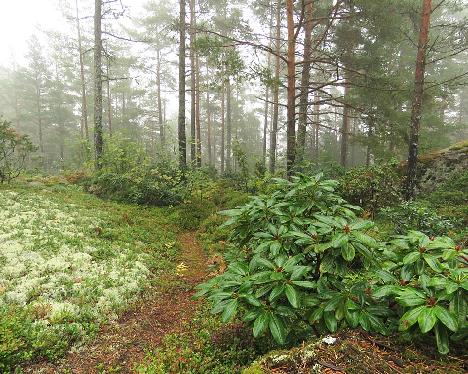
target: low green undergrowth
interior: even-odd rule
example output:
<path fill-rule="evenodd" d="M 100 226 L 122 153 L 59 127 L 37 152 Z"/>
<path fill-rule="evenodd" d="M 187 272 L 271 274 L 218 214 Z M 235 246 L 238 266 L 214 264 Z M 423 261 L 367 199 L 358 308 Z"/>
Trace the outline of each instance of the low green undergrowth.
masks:
<path fill-rule="evenodd" d="M 212 374 L 239 373 L 244 366 L 250 364 L 259 354 L 263 353 L 270 345 L 264 342 L 255 342 L 252 338 L 249 331 L 242 324 L 237 322 L 226 325 L 222 325 L 219 320 L 210 314 L 206 306 L 202 306 L 191 321 L 184 323 L 183 332 L 167 335 L 158 349 L 149 353 L 145 361 L 135 368 L 135 372 L 142 374 L 157 374 L 176 373 L 199 374 L 208 373 Z"/>

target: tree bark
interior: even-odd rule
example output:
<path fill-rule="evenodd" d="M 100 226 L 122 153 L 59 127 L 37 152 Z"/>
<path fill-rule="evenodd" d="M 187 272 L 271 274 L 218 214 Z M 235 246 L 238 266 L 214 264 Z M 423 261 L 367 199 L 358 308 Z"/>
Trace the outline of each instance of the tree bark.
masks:
<path fill-rule="evenodd" d="M 277 137 L 278 128 L 279 112 L 279 91 L 280 69 L 280 57 L 279 57 L 281 46 L 281 10 L 282 0 L 277 0 L 276 9 L 276 25 L 275 48 L 276 55 L 275 62 L 275 84 L 273 90 L 273 112 L 272 125 L 270 139 L 270 160 L 269 167 L 270 173 L 274 174 L 276 167 L 276 159 Z"/>
<path fill-rule="evenodd" d="M 417 174 L 417 166 L 420 124 L 422 112 L 422 105 L 424 89 L 424 82 L 426 62 L 426 51 L 428 43 L 430 20 L 432 9 L 431 0 L 422 0 L 422 8 L 418 47 L 415 71 L 415 80 L 414 91 L 412 101 L 412 105 L 411 122 L 409 132 L 408 168 L 407 172 L 406 191 L 406 200 L 414 199 Z"/>
<path fill-rule="evenodd" d="M 199 64 L 200 64 L 198 55 L 196 55 L 195 60 L 195 79 L 196 87 L 195 91 L 196 99 L 195 115 L 196 123 L 195 122 L 196 128 L 196 163 L 197 167 L 201 167 L 202 165 L 201 129 L 200 116 L 200 69 Z"/>
<path fill-rule="evenodd" d="M 180 9 L 179 28 L 179 99 L 178 129 L 179 163 L 181 168 L 186 168 L 187 164 L 186 147 L 185 118 L 185 48 L 185 0 L 179 0 Z"/>
<path fill-rule="evenodd" d="M 36 77 L 35 81 L 36 85 L 36 106 L 38 122 L 39 147 L 42 159 L 44 156 L 43 132 L 42 125 L 42 104 L 41 85 L 39 79 L 38 73 L 36 73 Z"/>
<path fill-rule="evenodd" d="M 314 159 L 318 161 L 319 154 L 319 150 L 320 140 L 319 136 L 320 120 L 320 97 L 318 91 L 316 91 L 314 97 L 314 129 L 315 133 L 314 138 Z"/>
<path fill-rule="evenodd" d="M 191 164 L 194 166 L 196 165 L 196 83 L 195 50 L 195 0 L 190 0 L 190 66 L 191 88 L 191 108 L 190 145 Z"/>
<path fill-rule="evenodd" d="M 371 144 L 373 133 L 373 123 L 371 119 L 369 119 L 368 122 L 367 141 L 368 142 L 366 150 L 366 165 L 368 168 L 371 164 L 372 160 L 372 151 Z"/>
<path fill-rule="evenodd" d="M 81 134 L 89 143 L 88 116 L 85 79 L 84 70 L 84 65 L 82 45 L 81 27 L 80 22 L 79 13 L 78 0 L 75 0 L 76 12 L 76 22 L 78 42 L 78 47 L 80 70 L 81 98 Z"/>
<path fill-rule="evenodd" d="M 163 118 L 163 112 L 161 92 L 161 60 L 160 51 L 158 48 L 157 53 L 157 69 L 156 73 L 157 95 L 157 106 L 159 127 L 161 148 L 162 147 L 163 148 L 165 144 L 165 138 Z"/>
<path fill-rule="evenodd" d="M 109 135 L 111 138 L 113 133 L 112 124 L 112 105 L 110 87 L 110 60 L 109 58 L 107 59 L 106 72 L 107 77 L 106 84 L 107 104 L 107 111 L 108 123 L 109 131 Z"/>
<path fill-rule="evenodd" d="M 211 140 L 212 136 L 211 131 L 212 133 L 211 124 L 211 118 L 210 97 L 210 90 L 208 85 L 207 84 L 206 95 L 206 105 L 207 127 L 207 146 L 208 156 L 209 166 L 213 165 L 212 148 L 212 142 Z M 206 67 L 207 77 L 207 81 L 209 78 L 209 72 L 208 63 Z"/>
<path fill-rule="evenodd" d="M 267 83 L 265 87 L 265 96 L 264 119 L 263 137 L 262 152 L 262 158 L 264 167 L 266 167 L 267 141 L 268 127 L 268 122 L 270 103 L 269 104 L 270 98 L 270 89 Z M 270 0 L 270 14 L 269 29 L 270 39 L 273 35 L 273 31 L 274 11 L 273 0 Z M 272 54 L 268 53 L 267 58 L 267 67 L 269 71 L 271 67 L 271 55 Z M 271 48 L 273 44 L 271 41 L 270 46 Z"/>
<path fill-rule="evenodd" d="M 221 131 L 220 138 L 221 142 L 220 151 L 221 154 L 220 159 L 221 162 L 220 169 L 221 174 L 223 174 L 225 170 L 225 143 L 224 139 L 225 125 L 225 92 L 224 81 L 221 88 Z"/>
<path fill-rule="evenodd" d="M 305 145 L 307 126 L 308 99 L 310 76 L 311 61 L 310 60 L 312 49 L 312 31 L 313 27 L 312 10 L 312 0 L 303 0 L 303 4 L 305 17 L 304 22 L 304 58 L 301 82 L 300 107 L 297 140 L 297 164 L 301 163 L 304 159 Z"/>
<path fill-rule="evenodd" d="M 348 149 L 348 145 L 350 125 L 350 109 L 346 102 L 349 97 L 349 90 L 350 88 L 348 80 L 345 72 L 344 85 L 344 98 L 345 102 L 343 108 L 343 117 L 341 131 L 341 143 L 340 162 L 341 166 L 345 168 L 347 167 Z"/>
<path fill-rule="evenodd" d="M 232 107 L 231 103 L 232 99 L 232 94 L 230 77 L 228 75 L 226 83 L 226 171 L 229 172 L 231 171 L 231 166 L 232 140 Z"/>
<path fill-rule="evenodd" d="M 103 141 L 102 118 L 103 113 L 102 100 L 102 33 L 101 29 L 102 13 L 102 0 L 95 0 L 94 29 L 94 91 L 94 126 L 95 160 L 96 168 L 101 169 L 101 161 L 103 150 Z"/>
<path fill-rule="evenodd" d="M 286 0 L 287 21 L 288 39 L 287 69 L 288 71 L 287 102 L 287 173 L 289 177 L 292 174 L 295 162 L 295 148 L 296 142 L 295 119 L 295 39 L 294 16 L 294 4 L 293 0 Z"/>

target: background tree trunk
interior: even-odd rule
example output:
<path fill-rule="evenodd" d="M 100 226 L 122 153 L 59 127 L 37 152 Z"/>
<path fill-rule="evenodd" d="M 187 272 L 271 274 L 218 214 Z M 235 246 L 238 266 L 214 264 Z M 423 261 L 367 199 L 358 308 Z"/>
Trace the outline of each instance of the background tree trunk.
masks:
<path fill-rule="evenodd" d="M 206 94 L 206 103 L 207 131 L 207 141 L 208 161 L 210 166 L 214 165 L 213 164 L 212 149 L 212 144 L 211 137 L 212 139 L 211 118 L 210 97 L 210 92 L 209 87 L 207 87 Z M 209 70 L 207 65 L 207 77 L 209 77 Z"/>
<path fill-rule="evenodd" d="M 320 98 L 319 93 L 320 92 L 316 91 L 314 97 L 314 129 L 315 133 L 314 138 L 314 149 L 313 151 L 314 159 L 318 161 L 319 153 L 319 148 L 320 140 L 319 136 L 320 120 Z"/>
<path fill-rule="evenodd" d="M 191 162 L 192 166 L 196 166 L 196 79 L 195 46 L 195 4 L 195 0 L 190 0 L 190 66 L 191 88 L 191 117 L 190 136 L 190 148 Z"/>
<path fill-rule="evenodd" d="M 350 109 L 346 102 L 349 97 L 349 83 L 345 72 L 344 85 L 344 96 L 343 117 L 341 131 L 341 143 L 340 162 L 341 166 L 345 168 L 347 167 L 348 145 L 350 126 Z"/>
<path fill-rule="evenodd" d="M 87 105 L 85 80 L 84 69 L 84 65 L 82 45 L 81 27 L 80 22 L 79 13 L 78 0 L 75 0 L 76 14 L 76 24 L 77 28 L 78 48 L 79 55 L 80 73 L 81 97 L 81 134 L 89 143 L 88 115 Z"/>
<path fill-rule="evenodd" d="M 296 143 L 295 118 L 295 42 L 294 13 L 294 4 L 293 0 L 286 0 L 287 21 L 288 39 L 288 48 L 287 61 L 288 75 L 287 98 L 287 171 L 288 175 L 292 174 L 295 161 L 295 147 Z"/>
<path fill-rule="evenodd" d="M 184 168 L 187 166 L 186 145 L 185 120 L 185 0 L 179 0 L 180 9 L 179 22 L 179 102 L 178 125 L 178 137 L 179 159 L 180 168 Z"/>
<path fill-rule="evenodd" d="M 274 174 L 276 167 L 276 159 L 277 137 L 278 126 L 279 116 L 279 90 L 280 68 L 280 57 L 279 57 L 281 46 L 281 12 L 282 0 L 278 0 L 276 6 L 276 25 L 275 48 L 276 55 L 275 62 L 275 83 L 273 91 L 273 112 L 272 125 L 270 139 L 270 161 L 269 165 L 270 173 Z"/>
<path fill-rule="evenodd" d="M 196 55 L 195 60 L 196 86 L 195 95 L 196 93 L 196 105 L 195 112 L 196 124 L 195 122 L 196 128 L 196 163 L 197 167 L 201 167 L 202 165 L 201 129 L 200 114 L 200 63 L 198 55 Z"/>
<path fill-rule="evenodd" d="M 95 89 L 94 96 L 94 125 L 95 163 L 97 168 L 101 168 L 101 161 L 103 150 L 103 141 L 102 118 L 103 113 L 102 100 L 102 33 L 101 29 L 102 15 L 102 0 L 95 0 L 94 29 L 94 85 Z"/>
<path fill-rule="evenodd" d="M 163 112 L 161 92 L 161 60 L 160 51 L 158 48 L 157 53 L 157 69 L 156 74 L 157 93 L 158 119 L 159 125 L 160 139 L 161 147 L 164 148 L 165 142 L 165 132 L 163 120 Z"/>
<path fill-rule="evenodd" d="M 414 197 L 415 191 L 417 172 L 417 165 L 419 138 L 420 123 L 422 112 L 422 104 L 424 88 L 424 81 L 426 61 L 426 52 L 428 41 L 431 14 L 432 10 L 431 4 L 431 0 L 422 0 L 422 6 L 421 21 L 420 26 L 418 48 L 415 72 L 415 83 L 412 104 L 411 123 L 409 131 L 408 171 L 407 172 L 406 199 L 409 200 Z"/>
<path fill-rule="evenodd" d="M 220 150 L 221 155 L 220 156 L 221 165 L 220 166 L 220 170 L 221 174 L 223 174 L 225 170 L 225 143 L 224 139 L 225 125 L 225 92 L 224 81 L 221 88 L 221 130 L 220 139 L 221 143 Z"/>
<path fill-rule="evenodd" d="M 270 88 L 267 83 L 265 86 L 265 98 L 264 115 L 264 119 L 262 151 L 262 156 L 263 164 L 266 168 L 267 141 L 269 113 L 270 103 L 269 104 L 270 98 Z M 270 14 L 269 29 L 269 33 L 271 40 L 273 36 L 274 9 L 273 0 L 270 0 L 269 9 Z M 271 55 L 272 54 L 268 53 L 267 58 L 267 67 L 269 71 L 271 67 Z M 273 45 L 273 41 L 270 42 L 270 47 L 274 46 Z"/>
<path fill-rule="evenodd" d="M 113 130 L 112 127 L 112 103 L 111 99 L 110 82 L 110 59 L 108 56 L 106 68 L 106 73 L 107 77 L 106 82 L 107 103 L 107 112 L 108 122 L 109 132 L 109 136 L 112 137 Z"/>
<path fill-rule="evenodd" d="M 232 140 L 232 106 L 231 104 L 232 94 L 230 77 L 228 75 L 226 82 L 226 171 L 231 171 L 231 166 Z"/>
<path fill-rule="evenodd" d="M 36 76 L 36 106 L 37 114 L 38 126 L 39 148 L 41 155 L 42 159 L 44 156 L 44 147 L 43 138 L 42 117 L 42 104 L 41 89 L 41 85 L 39 80 L 39 76 Z"/>
<path fill-rule="evenodd" d="M 304 60 L 302 73 L 301 86 L 299 121 L 297 139 L 297 163 L 302 163 L 304 156 L 308 114 L 308 99 L 310 76 L 311 61 L 310 61 L 312 49 L 312 31 L 313 27 L 312 10 L 312 0 L 304 0 L 303 2 L 305 18 L 304 21 Z"/>

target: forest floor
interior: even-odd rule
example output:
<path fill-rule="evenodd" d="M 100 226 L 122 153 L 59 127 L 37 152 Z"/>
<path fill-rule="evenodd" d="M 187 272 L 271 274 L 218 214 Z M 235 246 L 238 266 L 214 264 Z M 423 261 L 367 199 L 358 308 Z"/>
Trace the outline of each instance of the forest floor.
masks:
<path fill-rule="evenodd" d="M 440 358 L 433 348 L 399 341 L 393 337 L 372 336 L 362 331 L 344 331 L 333 335 L 337 344 L 324 344 L 321 336 L 290 350 L 279 351 L 283 357 L 294 356 L 310 343 L 314 346 L 313 359 L 301 367 L 285 362 L 273 365 L 257 365 L 263 359 L 248 327 L 239 322 L 223 325 L 209 313 L 206 303 L 193 300 L 194 287 L 208 277 L 209 262 L 193 231 L 181 231 L 169 210 L 134 206 L 102 200 L 79 191 L 56 185 L 54 181 L 51 186 L 15 186 L 13 196 L 8 189 L 0 190 L 0 195 L 14 200 L 17 211 L 39 211 L 37 227 L 26 227 L 21 230 L 41 231 L 45 222 L 52 222 L 47 233 L 53 228 L 58 232 L 70 231 L 71 237 L 76 235 L 72 228 L 78 227 L 89 245 L 98 248 L 109 248 L 102 260 L 109 262 L 113 257 L 112 248 L 137 248 L 134 253 L 137 259 L 142 260 L 148 255 L 146 265 L 151 268 L 153 276 L 146 279 L 147 288 L 129 305 L 122 303 L 119 317 L 111 322 L 101 324 L 98 332 L 91 338 L 74 347 L 61 359 L 35 360 L 33 364 L 25 364 L 19 372 L 43 374 L 62 373 L 91 374 L 130 373 L 153 374 L 168 373 L 225 374 L 238 373 L 252 364 L 244 373 L 266 373 L 285 374 L 318 372 L 323 373 L 465 373 L 468 366 L 468 356 L 461 354 Z M 75 210 L 78 217 L 68 221 L 67 230 L 59 223 L 62 211 L 68 215 Z M 12 210 L 10 222 L 16 225 L 17 212 Z M 99 213 L 98 221 L 88 222 L 88 217 L 94 217 Z M 51 216 L 51 208 L 59 213 Z M 66 238 L 70 244 L 75 243 Z"/>
<path fill-rule="evenodd" d="M 163 277 L 155 287 L 147 292 L 142 300 L 123 314 L 115 323 L 104 325 L 94 341 L 90 344 L 78 350 L 70 352 L 64 359 L 56 363 L 44 362 L 24 368 L 26 373 L 74 373 L 78 374 L 99 373 L 134 373 L 138 364 L 142 362 L 147 354 L 158 346 L 166 335 L 179 332 L 184 328 L 184 324 L 190 320 L 197 309 L 199 302 L 192 300 L 193 288 L 206 277 L 206 258 L 201 247 L 195 238 L 195 232 L 185 232 L 177 236 L 181 246 L 180 263 L 184 265 L 179 274 Z"/>

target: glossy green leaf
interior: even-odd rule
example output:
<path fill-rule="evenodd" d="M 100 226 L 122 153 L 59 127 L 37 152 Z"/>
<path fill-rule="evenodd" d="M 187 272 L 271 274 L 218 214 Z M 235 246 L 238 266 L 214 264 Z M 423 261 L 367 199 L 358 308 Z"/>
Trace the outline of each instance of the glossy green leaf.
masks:
<path fill-rule="evenodd" d="M 433 256 L 431 255 L 426 254 L 422 256 L 426 262 L 432 270 L 439 273 L 443 271 L 443 268 L 439 261 Z"/>
<path fill-rule="evenodd" d="M 447 310 L 441 306 L 437 305 L 433 308 L 435 316 L 449 329 L 454 332 L 458 330 L 458 324 L 456 318 Z"/>
<path fill-rule="evenodd" d="M 399 331 L 404 331 L 408 329 L 415 324 L 418 320 L 419 315 L 425 307 L 424 305 L 408 310 L 400 319 Z"/>
<path fill-rule="evenodd" d="M 361 312 L 359 319 L 359 323 L 361 326 L 365 331 L 370 331 L 371 329 L 371 323 L 369 317 L 369 315 L 365 312 Z"/>
<path fill-rule="evenodd" d="M 422 255 L 418 252 L 411 252 L 403 258 L 403 264 L 407 265 L 416 262 L 421 256 Z"/>
<path fill-rule="evenodd" d="M 230 300 L 226 305 L 222 314 L 221 317 L 222 322 L 226 323 L 232 320 L 237 312 L 238 302 L 237 300 Z"/>
<path fill-rule="evenodd" d="M 328 330 L 331 332 L 336 332 L 337 328 L 337 321 L 335 317 L 335 313 L 333 311 L 323 312 L 323 317 Z"/>
<path fill-rule="evenodd" d="M 285 343 L 285 339 L 286 333 L 283 321 L 277 316 L 273 314 L 270 315 L 269 325 L 270 331 L 273 337 L 278 344 L 284 345 Z"/>
<path fill-rule="evenodd" d="M 353 237 L 359 242 L 366 246 L 370 248 L 374 248 L 378 247 L 377 242 L 375 239 L 369 236 L 358 231 L 353 231 L 355 232 L 352 232 Z"/>
<path fill-rule="evenodd" d="M 303 288 L 312 289 L 316 288 L 317 287 L 317 283 L 313 281 L 292 281 L 293 284 Z"/>
<path fill-rule="evenodd" d="M 359 321 L 360 313 L 357 311 L 353 311 L 347 310 L 345 313 L 345 317 L 346 321 L 350 327 L 355 328 L 359 325 Z"/>
<path fill-rule="evenodd" d="M 292 271 L 290 279 L 293 280 L 297 280 L 303 278 L 306 274 L 310 272 L 312 268 L 309 266 L 295 266 Z"/>
<path fill-rule="evenodd" d="M 241 297 L 247 301 L 250 304 L 258 307 L 262 305 L 261 303 L 255 296 L 251 295 L 240 295 L 240 297 Z"/>
<path fill-rule="evenodd" d="M 270 318 L 270 314 L 264 311 L 263 312 L 259 314 L 257 318 L 255 319 L 253 327 L 253 333 L 254 337 L 257 337 L 263 334 L 266 330 L 267 329 Z"/>
<path fill-rule="evenodd" d="M 425 307 L 419 314 L 418 318 L 418 322 L 420 329 L 423 334 L 429 332 L 433 327 L 437 321 L 437 319 L 433 308 L 429 307 Z"/>
<path fill-rule="evenodd" d="M 437 347 L 439 352 L 440 353 L 446 355 L 449 351 L 449 339 L 447 331 L 445 327 L 439 323 L 437 323 L 434 329 L 436 340 Z"/>
<path fill-rule="evenodd" d="M 322 318 L 324 313 L 323 308 L 319 307 L 317 307 L 317 308 L 313 310 L 308 319 L 310 323 L 313 323 L 318 321 Z"/>
<path fill-rule="evenodd" d="M 346 244 L 348 241 L 348 237 L 346 234 L 342 233 L 337 233 L 339 234 L 335 234 L 332 238 L 331 245 L 335 248 L 339 248 Z"/>
<path fill-rule="evenodd" d="M 273 256 L 277 256 L 279 254 L 281 247 L 281 243 L 277 241 L 274 241 L 270 246 L 270 251 Z"/>
<path fill-rule="evenodd" d="M 292 285 L 288 284 L 286 284 L 285 287 L 285 293 L 287 298 L 289 302 L 294 308 L 298 308 L 299 306 L 299 296 L 296 290 Z"/>
<path fill-rule="evenodd" d="M 270 294 L 269 298 L 270 302 L 274 301 L 275 300 L 283 294 L 285 289 L 285 285 L 284 284 L 280 284 L 280 285 L 275 286 Z"/>
<path fill-rule="evenodd" d="M 248 322 L 254 321 L 257 318 L 261 311 L 262 310 L 258 308 L 248 311 L 243 317 L 243 321 Z"/>
<path fill-rule="evenodd" d="M 341 254 L 344 260 L 348 261 L 349 262 L 353 260 L 355 256 L 355 250 L 354 246 L 350 243 L 347 243 L 341 247 Z"/>

